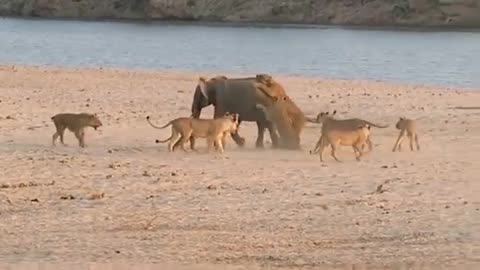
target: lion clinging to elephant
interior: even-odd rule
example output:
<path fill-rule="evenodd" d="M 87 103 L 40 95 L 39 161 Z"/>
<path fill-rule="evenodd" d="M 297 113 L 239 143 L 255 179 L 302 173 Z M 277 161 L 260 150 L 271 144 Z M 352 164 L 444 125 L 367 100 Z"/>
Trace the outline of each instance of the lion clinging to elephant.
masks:
<path fill-rule="evenodd" d="M 254 77 L 238 78 L 228 78 L 224 76 L 220 76 L 214 77 L 208 80 L 201 77 L 194 93 L 191 110 L 193 117 L 199 118 L 203 108 L 210 105 L 214 105 L 214 119 L 228 112 L 239 114 L 239 124 L 243 121 L 251 121 L 257 123 L 258 131 L 258 136 L 256 142 L 256 148 L 263 148 L 264 130 L 268 129 L 272 142 L 272 148 L 296 149 L 300 149 L 300 134 L 306 122 L 304 114 L 289 97 L 284 99 L 287 95 L 283 87 L 269 75 L 265 74 L 259 74 Z M 232 139 L 240 146 L 244 145 L 245 139 L 239 136 L 238 131 L 232 134 Z M 191 144 L 193 148 L 194 143 L 192 140 Z M 275 102 L 281 99 L 281 102 Z M 269 112 L 267 117 L 266 111 Z"/>

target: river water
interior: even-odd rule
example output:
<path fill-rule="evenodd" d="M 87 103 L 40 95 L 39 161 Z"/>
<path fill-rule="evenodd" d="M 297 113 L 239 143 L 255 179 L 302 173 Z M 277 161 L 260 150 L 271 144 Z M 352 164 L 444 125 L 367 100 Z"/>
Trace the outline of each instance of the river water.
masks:
<path fill-rule="evenodd" d="M 0 18 L 0 64 L 24 64 L 78 67 L 108 67 L 205 71 L 237 72 L 246 74 L 273 73 L 341 78 L 381 80 L 419 84 L 476 88 L 480 87 L 480 32 L 470 31 L 404 31 L 347 29 L 335 27 L 268 27 L 187 24 L 154 22 L 84 21 L 46 20 L 7 18 Z"/>

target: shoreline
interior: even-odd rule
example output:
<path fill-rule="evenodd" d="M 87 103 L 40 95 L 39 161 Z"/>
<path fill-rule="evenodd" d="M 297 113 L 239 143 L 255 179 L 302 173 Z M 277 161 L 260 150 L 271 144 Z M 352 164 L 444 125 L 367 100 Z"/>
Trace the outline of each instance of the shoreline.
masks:
<path fill-rule="evenodd" d="M 76 17 L 62 17 L 58 16 L 48 17 L 22 16 L 8 15 L 2 15 L 0 19 L 4 18 L 8 18 L 24 20 L 41 20 L 60 21 L 97 22 L 130 23 L 128 24 L 148 24 L 153 25 L 157 24 L 174 25 L 189 25 L 213 27 L 231 27 L 276 28 L 307 29 L 311 28 L 316 29 L 339 29 L 365 31 L 388 31 L 411 32 L 467 32 L 476 33 L 480 32 L 480 26 L 435 25 L 407 25 L 403 24 L 399 25 L 393 25 L 345 24 L 323 24 L 287 22 L 280 22 L 244 21 L 240 22 L 230 21 L 208 20 L 198 20 L 164 19 L 155 18 L 151 19 L 145 18 L 113 18 L 108 17 L 102 18 Z"/>
<path fill-rule="evenodd" d="M 107 66 L 73 67 L 75 66 L 45 65 L 36 65 L 9 63 L 0 63 L 0 69 L 17 68 L 29 69 L 29 68 L 59 71 L 97 71 L 120 72 L 130 72 L 139 74 L 143 73 L 152 74 L 164 74 L 168 76 L 172 74 L 176 74 L 191 75 L 194 82 L 200 76 L 212 77 L 218 75 L 224 75 L 232 77 L 248 77 L 263 72 L 259 70 L 251 73 L 230 72 L 211 70 L 207 70 L 202 72 L 193 70 L 173 69 L 135 68 L 137 67 L 130 68 Z M 399 81 L 364 79 L 354 79 L 334 77 L 307 75 L 275 73 L 267 73 L 275 77 L 294 79 L 317 80 L 345 82 L 352 83 L 374 83 L 386 85 L 396 85 L 417 88 L 423 88 L 431 90 L 448 91 L 476 92 L 480 92 L 480 87 L 469 87 L 414 83 L 415 82 L 410 83 Z"/>

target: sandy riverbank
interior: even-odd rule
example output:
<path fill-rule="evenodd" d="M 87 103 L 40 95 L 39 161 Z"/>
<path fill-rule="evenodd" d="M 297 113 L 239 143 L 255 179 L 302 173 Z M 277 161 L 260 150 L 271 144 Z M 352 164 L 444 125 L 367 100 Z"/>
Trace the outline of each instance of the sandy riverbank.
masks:
<path fill-rule="evenodd" d="M 338 164 L 328 156 L 323 166 L 317 157 L 306 153 L 317 141 L 320 127 L 309 124 L 302 136 L 303 151 L 293 152 L 267 149 L 255 150 L 256 124 L 243 122 L 240 133 L 248 139 L 246 149 L 240 149 L 229 139 L 224 160 L 205 154 L 166 153 L 166 145 L 154 145 L 154 139 L 168 137 L 170 130 L 154 130 L 144 121 L 147 114 L 160 124 L 180 115 L 188 115 L 193 91 L 199 75 L 212 76 L 205 73 L 54 69 L 0 65 L 0 183 L 0 263 L 35 262 L 81 262 L 88 261 L 147 264 L 154 263 L 207 264 L 224 270 L 227 265 L 247 270 L 255 266 L 288 269 L 317 269 L 321 266 L 341 268 L 343 264 L 368 264 L 373 269 L 403 264 L 453 266 L 478 263 L 480 259 L 480 157 L 480 110 L 456 110 L 454 106 L 479 107 L 480 91 L 467 91 L 373 82 L 275 76 L 306 114 L 313 115 L 320 111 L 337 109 L 341 117 L 361 117 L 377 123 L 390 123 L 389 129 L 373 129 L 374 150 L 360 162 L 354 161 L 351 149 L 342 148 L 338 157 L 345 162 Z M 105 124 L 101 130 L 87 130 L 87 148 L 80 151 L 71 132 L 66 135 L 67 147 L 51 148 L 50 141 L 54 129 L 50 119 L 56 112 L 96 112 Z M 390 152 L 398 132 L 392 126 L 400 115 L 419 119 L 421 152 Z M 202 114 L 211 118 L 212 108 Z M 102 192 L 103 198 L 91 199 Z M 206 145 L 201 140 L 198 144 L 201 149 Z"/>

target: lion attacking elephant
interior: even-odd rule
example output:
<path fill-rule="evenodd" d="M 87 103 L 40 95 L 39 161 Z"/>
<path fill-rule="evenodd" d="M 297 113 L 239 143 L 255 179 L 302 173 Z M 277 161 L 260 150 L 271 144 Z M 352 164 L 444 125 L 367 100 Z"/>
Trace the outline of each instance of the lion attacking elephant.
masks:
<path fill-rule="evenodd" d="M 265 87 L 265 85 L 261 84 L 256 87 L 265 94 L 269 101 L 265 103 L 258 103 L 256 107 L 263 110 L 265 113 L 267 120 L 270 120 L 278 131 L 280 136 L 279 143 L 279 148 L 283 148 L 295 150 L 301 149 L 300 142 L 300 136 L 302 131 L 305 126 L 307 119 L 303 113 L 288 96 L 275 96 L 269 95 L 269 91 Z"/>
<path fill-rule="evenodd" d="M 284 88 L 269 75 L 265 74 L 259 74 L 254 77 L 240 78 L 236 78 L 230 79 L 224 76 L 218 76 L 210 79 L 200 78 L 194 94 L 191 111 L 194 118 L 200 117 L 202 108 L 212 105 L 214 106 L 214 119 L 228 112 L 239 114 L 239 124 L 243 121 L 251 121 L 257 123 L 258 131 L 258 136 L 256 142 L 256 148 L 263 148 L 264 130 L 268 129 L 270 134 L 273 148 L 281 147 L 279 148 L 300 149 L 300 133 L 305 124 L 305 116 L 297 106 L 289 99 L 281 103 L 283 106 L 274 106 L 276 109 L 271 118 L 267 118 L 264 108 L 273 108 L 274 100 L 287 96 Z M 244 138 L 239 136 L 238 131 L 232 134 L 232 138 L 239 146 L 243 146 L 245 142 Z M 279 144 L 279 138 L 277 134 L 277 130 L 283 143 Z M 257 104 L 263 105 L 263 108 L 259 108 Z M 191 141 L 192 148 L 195 143 Z"/>
<path fill-rule="evenodd" d="M 203 108 L 213 104 L 214 108 L 214 119 L 228 112 L 239 114 L 239 124 L 243 121 L 257 122 L 258 134 L 256 144 L 256 148 L 263 148 L 264 134 L 265 129 L 268 129 L 274 149 L 278 146 L 278 136 L 271 122 L 266 119 L 265 114 L 262 110 L 256 107 L 257 103 L 265 103 L 266 95 L 257 92 L 256 84 L 263 84 L 268 85 L 272 80 L 271 76 L 264 74 L 260 74 L 255 77 L 239 78 L 228 78 L 224 76 L 218 76 L 207 80 L 201 77 L 195 90 L 191 109 L 193 117 L 199 118 Z M 232 134 L 232 139 L 240 146 L 244 145 L 245 139 L 239 136 L 238 131 Z M 282 96 L 286 94 L 283 88 L 278 88 L 273 92 L 268 93 L 272 96 Z"/>

